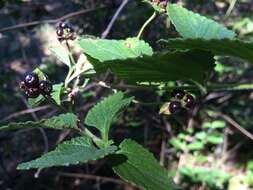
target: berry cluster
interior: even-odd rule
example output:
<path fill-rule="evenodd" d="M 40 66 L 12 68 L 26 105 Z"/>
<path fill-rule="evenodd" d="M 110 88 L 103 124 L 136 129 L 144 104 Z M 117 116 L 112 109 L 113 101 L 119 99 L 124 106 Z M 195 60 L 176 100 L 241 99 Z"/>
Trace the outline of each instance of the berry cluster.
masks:
<path fill-rule="evenodd" d="M 45 95 L 50 95 L 52 91 L 52 87 L 53 89 L 51 82 L 50 82 L 46 80 L 39 81 L 39 78 L 37 74 L 35 73 L 30 73 L 26 75 L 23 81 L 21 81 L 20 86 L 20 88 L 25 90 L 25 93 L 28 98 L 37 98 L 40 94 Z"/>
<path fill-rule="evenodd" d="M 75 40 L 76 36 L 74 29 L 70 24 L 64 22 L 60 22 L 57 27 L 56 33 L 57 35 L 58 40 L 61 42 L 65 40 L 65 41 L 70 40 Z"/>
<path fill-rule="evenodd" d="M 193 96 L 189 94 L 185 93 L 185 91 L 179 90 L 174 90 L 171 95 L 172 95 L 173 100 L 171 102 L 167 103 L 161 108 L 160 113 L 163 113 L 168 115 L 173 114 L 180 112 L 183 108 L 189 109 L 193 109 L 195 105 L 195 100 Z"/>

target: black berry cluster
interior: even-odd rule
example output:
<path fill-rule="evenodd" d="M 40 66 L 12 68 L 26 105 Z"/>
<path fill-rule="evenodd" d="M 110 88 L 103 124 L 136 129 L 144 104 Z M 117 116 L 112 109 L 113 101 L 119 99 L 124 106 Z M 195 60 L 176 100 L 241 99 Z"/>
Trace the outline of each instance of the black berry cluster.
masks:
<path fill-rule="evenodd" d="M 61 23 L 58 23 L 57 29 L 56 31 L 57 37 L 60 42 L 70 40 L 75 40 L 76 36 L 74 29 L 69 23 L 63 22 L 59 22 Z"/>
<path fill-rule="evenodd" d="M 181 110 L 185 108 L 188 109 L 193 109 L 195 105 L 195 100 L 193 96 L 189 94 L 188 95 L 185 91 L 179 90 L 175 90 L 171 93 L 172 99 L 172 101 L 167 103 L 161 108 L 160 113 L 163 113 L 168 115 L 177 113 L 181 111 Z"/>
<path fill-rule="evenodd" d="M 23 81 L 20 82 L 20 88 L 25 90 L 25 93 L 28 98 L 37 98 L 40 94 L 45 95 L 50 95 L 52 91 L 52 85 L 50 81 L 44 80 L 40 81 L 38 75 L 35 73 L 30 73 L 26 75 Z"/>

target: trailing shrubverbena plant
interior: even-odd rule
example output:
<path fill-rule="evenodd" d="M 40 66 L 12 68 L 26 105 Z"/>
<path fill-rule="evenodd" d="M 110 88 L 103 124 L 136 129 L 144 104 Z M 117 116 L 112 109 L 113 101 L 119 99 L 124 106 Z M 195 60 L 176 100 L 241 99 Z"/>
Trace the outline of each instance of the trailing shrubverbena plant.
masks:
<path fill-rule="evenodd" d="M 90 110 L 84 119 L 79 117 L 73 112 L 74 100 L 75 95 L 87 85 L 91 77 L 105 72 L 109 69 L 118 78 L 135 88 L 149 88 L 173 91 L 171 102 L 165 102 L 159 113 L 168 115 L 180 112 L 183 108 L 188 110 L 193 108 L 195 104 L 195 98 L 185 91 L 190 90 L 196 90 L 204 93 L 214 90 L 245 90 L 253 88 L 252 84 L 212 84 L 208 82 L 209 75 L 214 68 L 216 55 L 236 56 L 253 64 L 253 43 L 249 43 L 236 39 L 236 34 L 214 21 L 192 12 L 178 5 L 168 3 L 164 1 L 155 1 L 143 0 L 154 8 L 154 12 L 144 24 L 137 36 L 121 40 L 108 40 L 96 38 L 83 38 L 76 35 L 72 26 L 64 22 L 59 23 L 56 31 L 57 37 L 64 47 L 50 48 L 59 60 L 68 66 L 69 70 L 64 82 L 52 85 L 48 78 L 40 69 L 36 69 L 25 77 L 20 86 L 24 91 L 32 105 L 38 105 L 44 101 L 48 101 L 56 106 L 62 113 L 53 117 L 34 122 L 30 121 L 19 123 L 10 123 L 0 128 L 0 131 L 39 127 L 60 130 L 69 129 L 75 131 L 79 136 L 60 144 L 52 151 L 34 160 L 19 164 L 17 168 L 22 171 L 34 168 L 43 168 L 55 166 L 65 166 L 85 163 L 89 161 L 108 157 L 113 171 L 123 179 L 145 189 L 152 190 L 178 189 L 169 178 L 167 172 L 157 161 L 149 151 L 131 139 L 125 139 L 119 146 L 115 145 L 113 139 L 109 139 L 110 129 L 114 121 L 118 119 L 120 113 L 135 99 L 118 90 L 116 86 L 109 86 L 114 93 L 101 101 Z M 163 52 L 154 52 L 150 45 L 140 38 L 146 27 L 159 14 L 167 14 L 168 18 L 182 38 L 158 40 L 163 48 Z M 69 44 L 69 40 L 84 51 L 77 62 L 73 55 L 71 46 Z M 170 85 L 169 81 L 177 80 L 183 81 L 181 86 Z M 91 128 L 95 128 L 99 131 L 99 135 L 93 134 Z M 85 81 L 80 84 L 80 76 L 85 77 Z M 108 86 L 102 81 L 101 85 Z"/>

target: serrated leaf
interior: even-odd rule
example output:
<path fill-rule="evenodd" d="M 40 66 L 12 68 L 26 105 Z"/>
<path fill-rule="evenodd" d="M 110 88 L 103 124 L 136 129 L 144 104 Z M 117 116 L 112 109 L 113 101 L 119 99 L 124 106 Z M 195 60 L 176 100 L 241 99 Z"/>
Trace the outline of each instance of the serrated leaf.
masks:
<path fill-rule="evenodd" d="M 153 51 L 151 47 L 145 42 L 136 38 L 129 38 L 125 40 L 117 40 L 95 39 L 82 39 L 77 42 L 84 51 L 84 53 L 102 62 L 104 61 L 120 59 L 124 59 L 138 57 L 142 55 L 152 55 Z"/>
<path fill-rule="evenodd" d="M 114 172 L 126 181 L 136 184 L 138 186 L 142 187 L 147 190 L 171 190 L 176 188 L 172 181 L 168 178 L 168 174 L 166 170 L 160 166 L 156 159 L 154 158 L 153 154 L 134 141 L 128 139 L 123 141 L 120 145 L 120 150 L 116 153 L 119 155 L 119 159 L 121 155 L 125 158 L 121 160 L 116 160 L 113 167 Z"/>
<path fill-rule="evenodd" d="M 71 62 L 69 56 L 69 52 L 65 49 L 62 47 L 51 47 L 50 50 L 59 60 L 70 68 L 71 66 Z"/>
<path fill-rule="evenodd" d="M 180 49 L 178 50 L 194 49 L 201 50 L 210 51 L 217 55 L 224 55 L 238 57 L 245 60 L 251 62 L 249 63 L 253 63 L 253 42 L 246 42 L 239 40 L 233 39 L 235 40 L 225 39 L 220 40 L 214 39 L 210 40 L 198 39 L 171 39 L 167 41 L 161 41 L 161 43 L 166 45 L 169 49 Z"/>
<path fill-rule="evenodd" d="M 85 124 L 89 126 L 92 126 L 96 128 L 101 132 L 103 137 L 107 137 L 109 132 L 110 127 L 116 118 L 117 118 L 121 111 L 129 105 L 133 99 L 132 97 L 128 98 L 125 97 L 124 93 L 120 92 L 118 92 L 106 98 L 93 107 L 88 113 L 85 119 Z"/>
<path fill-rule="evenodd" d="M 72 129 L 77 128 L 77 120 L 78 122 L 77 116 L 71 113 L 67 113 L 65 114 L 61 114 L 57 116 L 52 117 L 47 119 L 43 119 L 39 121 L 31 121 L 14 123 L 10 123 L 1 127 L 0 126 L 0 131 L 3 130 L 14 130 L 28 128 L 33 128 L 38 127 L 55 129 L 59 130 L 66 129 Z"/>
<path fill-rule="evenodd" d="M 168 4 L 167 9 L 167 13 L 172 23 L 181 36 L 185 38 L 190 38 L 217 39 L 222 39 L 227 38 L 231 39 L 235 37 L 235 33 L 216 22 L 212 20 L 193 12 L 186 9 L 178 5 L 174 4 Z"/>
<path fill-rule="evenodd" d="M 87 137 L 78 137 L 68 141 L 67 141 L 57 146 L 55 150 L 48 153 L 35 160 L 33 160 L 29 162 L 23 163 L 18 165 L 17 169 L 22 170 L 26 170 L 34 168 L 45 168 L 55 166 L 66 166 L 74 164 L 75 165 L 81 163 L 85 163 L 91 160 L 96 160 L 105 157 L 105 156 L 114 152 L 117 150 L 117 146 L 109 146 L 105 148 L 99 149 L 96 148 L 90 141 Z"/>
<path fill-rule="evenodd" d="M 131 83 L 142 82 L 166 82 L 172 80 L 192 80 L 197 81 L 201 83 L 205 78 L 208 73 L 212 70 L 215 64 L 215 61 L 212 54 L 204 51 L 187 51 L 179 52 L 175 52 L 157 53 L 152 56 L 146 56 L 135 58 L 128 59 L 124 60 L 120 60 L 106 61 L 101 63 L 97 60 L 90 57 L 89 60 L 94 66 L 97 73 L 105 72 L 109 68 L 115 75 L 124 80 Z"/>

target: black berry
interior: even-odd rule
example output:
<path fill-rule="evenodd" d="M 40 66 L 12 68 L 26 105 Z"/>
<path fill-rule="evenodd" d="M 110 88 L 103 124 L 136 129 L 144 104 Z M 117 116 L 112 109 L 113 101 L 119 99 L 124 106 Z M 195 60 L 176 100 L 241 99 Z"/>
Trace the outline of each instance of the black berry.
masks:
<path fill-rule="evenodd" d="M 174 97 L 180 100 L 185 96 L 185 92 L 181 90 L 173 90 L 172 95 Z"/>
<path fill-rule="evenodd" d="M 186 95 L 185 100 L 184 98 L 185 106 L 185 107 L 189 108 L 193 108 L 195 105 L 195 100 L 193 96 L 191 95 Z"/>
<path fill-rule="evenodd" d="M 39 85 L 39 90 L 41 94 L 46 95 L 50 95 L 52 91 L 53 88 L 51 82 L 44 80 L 40 82 Z"/>
<path fill-rule="evenodd" d="M 26 75 L 24 81 L 25 86 L 29 88 L 38 88 L 39 82 L 39 78 L 37 74 L 35 73 L 30 73 Z"/>
<path fill-rule="evenodd" d="M 63 36 L 64 32 L 62 28 L 57 28 L 56 33 L 58 37 L 59 37 Z"/>
<path fill-rule="evenodd" d="M 25 93 L 28 98 L 37 98 L 40 94 L 39 89 L 37 88 L 30 88 L 26 89 Z"/>
<path fill-rule="evenodd" d="M 67 25 L 65 22 L 59 22 L 58 25 L 59 28 L 64 29 L 68 26 Z"/>
<path fill-rule="evenodd" d="M 169 105 L 169 109 L 170 113 L 174 114 L 175 113 L 179 112 L 182 108 L 182 106 L 180 102 L 176 101 L 172 101 Z"/>

